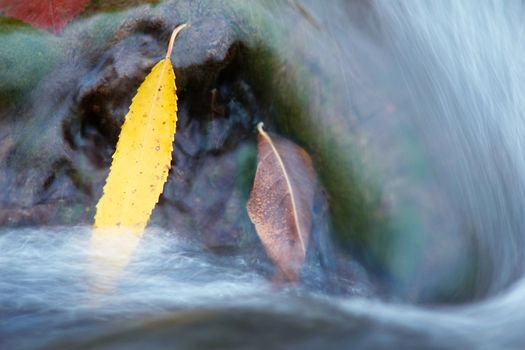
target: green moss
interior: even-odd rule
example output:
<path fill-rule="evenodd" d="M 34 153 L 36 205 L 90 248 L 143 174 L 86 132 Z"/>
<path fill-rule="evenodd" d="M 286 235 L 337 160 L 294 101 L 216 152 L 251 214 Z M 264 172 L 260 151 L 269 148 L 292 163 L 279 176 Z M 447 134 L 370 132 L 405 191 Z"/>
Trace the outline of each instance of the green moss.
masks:
<path fill-rule="evenodd" d="M 153 5 L 158 4 L 161 0 L 91 0 L 81 15 L 83 17 L 88 17 L 98 13 L 103 13 L 120 11 L 137 6 L 147 4 L 151 4 Z"/>
<path fill-rule="evenodd" d="M 58 43 L 58 39 L 49 33 L 29 27 L 19 21 L 0 17 L 0 82 L 0 103 L 8 107 L 13 107 L 26 93 L 30 91 L 43 76 L 48 73 L 54 68 L 58 58 L 61 54 L 62 48 Z"/>

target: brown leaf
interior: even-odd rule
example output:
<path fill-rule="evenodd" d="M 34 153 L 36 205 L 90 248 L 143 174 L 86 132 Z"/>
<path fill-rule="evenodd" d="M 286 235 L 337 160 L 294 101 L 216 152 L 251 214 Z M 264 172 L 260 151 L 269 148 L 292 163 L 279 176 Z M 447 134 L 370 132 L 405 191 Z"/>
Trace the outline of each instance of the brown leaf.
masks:
<path fill-rule="evenodd" d="M 311 158 L 304 150 L 285 138 L 263 131 L 261 122 L 258 127 L 259 132 L 258 141 L 258 156 L 259 160 L 253 188 L 247 206 L 249 216 L 255 227 L 268 255 L 278 268 L 281 279 L 293 282 L 298 280 L 301 267 L 304 262 L 311 230 L 312 218 L 312 210 L 317 179 L 312 164 Z"/>

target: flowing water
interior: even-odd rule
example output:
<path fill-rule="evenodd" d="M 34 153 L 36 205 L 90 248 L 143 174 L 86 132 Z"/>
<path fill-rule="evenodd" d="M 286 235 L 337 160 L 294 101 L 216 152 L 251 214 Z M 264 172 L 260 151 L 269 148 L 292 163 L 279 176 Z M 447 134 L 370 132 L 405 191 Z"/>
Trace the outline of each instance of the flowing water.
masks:
<path fill-rule="evenodd" d="M 165 344 L 196 349 L 213 345 L 234 348 L 345 348 L 349 346 L 360 348 L 388 348 L 401 346 L 407 348 L 520 348 L 524 344 L 522 326 L 525 319 L 523 308 L 525 301 L 524 285 L 519 283 L 501 295 L 473 305 L 432 309 L 359 297 L 339 298 L 300 288 L 277 288 L 251 268 L 245 257 L 221 257 L 208 253 L 191 243 L 179 241 L 174 234 L 157 230 L 147 231 L 143 242 L 115 290 L 107 294 L 97 294 L 88 283 L 93 277 L 85 247 L 88 243 L 90 228 L 29 229 L 2 232 L 0 239 L 1 256 L 0 307 L 0 336 L 2 349 L 63 348 L 163 348 Z M 106 272 L 97 271 L 98 278 Z"/>
<path fill-rule="evenodd" d="M 266 264 L 246 255 L 219 255 L 194 242 L 184 240 L 175 232 L 150 229 L 113 293 L 99 294 L 90 287 L 89 253 L 85 249 L 91 230 L 85 227 L 63 227 L 32 229 L 5 229 L 0 234 L 0 349 L 67 348 L 133 349 L 138 348 L 315 348 L 338 349 L 348 348 L 525 349 L 525 292 L 523 243 L 525 239 L 525 115 L 525 26 L 525 4 L 521 1 L 381 1 L 361 2 L 333 1 L 329 6 L 323 1 L 289 1 L 303 21 L 289 30 L 303 33 L 284 56 L 316 61 L 315 69 L 326 78 L 324 88 L 331 90 L 331 107 L 319 121 L 320 128 L 338 128 L 330 117 L 332 111 L 352 111 L 340 128 L 350 128 L 350 135 L 364 142 L 356 146 L 366 165 L 377 171 L 377 181 L 394 223 L 381 264 L 394 275 L 385 296 L 370 297 L 366 283 L 355 282 L 352 292 L 334 295 L 312 285 L 275 287 L 263 272 Z M 287 27 L 286 14 L 275 1 L 262 2 L 278 25 Z M 319 270 L 304 273 L 304 279 L 319 279 Z M 323 101 L 311 100 L 312 109 L 323 107 Z M 366 67 L 352 65 L 353 61 L 366 62 Z M 341 277 L 339 284 L 350 283 Z"/>

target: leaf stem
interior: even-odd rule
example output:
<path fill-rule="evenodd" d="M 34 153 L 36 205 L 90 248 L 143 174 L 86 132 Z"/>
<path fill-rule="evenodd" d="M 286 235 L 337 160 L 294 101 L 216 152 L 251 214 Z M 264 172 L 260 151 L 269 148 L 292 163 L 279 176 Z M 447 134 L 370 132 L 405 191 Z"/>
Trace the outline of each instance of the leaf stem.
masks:
<path fill-rule="evenodd" d="M 180 31 L 182 31 L 187 25 L 187 23 L 186 23 L 176 27 L 172 33 L 169 43 L 165 59 L 170 59 L 174 43 L 175 40 Z"/>

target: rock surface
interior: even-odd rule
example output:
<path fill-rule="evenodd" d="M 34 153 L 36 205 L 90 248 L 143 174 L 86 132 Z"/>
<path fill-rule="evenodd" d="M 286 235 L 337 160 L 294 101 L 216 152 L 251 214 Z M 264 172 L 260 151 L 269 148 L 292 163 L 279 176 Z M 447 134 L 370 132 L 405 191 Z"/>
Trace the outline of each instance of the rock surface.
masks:
<path fill-rule="evenodd" d="M 246 212 L 246 204 L 254 176 L 256 163 L 256 124 L 263 119 L 279 129 L 278 115 L 289 106 L 304 107 L 291 90 L 279 97 L 281 91 L 293 85 L 293 81 L 279 73 L 285 63 L 274 48 L 281 42 L 271 38 L 279 34 L 279 28 L 268 28 L 268 14 L 265 8 L 256 3 L 217 1 L 183 1 L 152 6 L 146 5 L 115 14 L 101 14 L 78 21 L 66 29 L 63 37 L 54 39 L 62 50 L 50 73 L 42 77 L 31 91 L 20 89 L 20 102 L 13 108 L 4 110 L 6 117 L 1 121 L 0 184 L 4 190 L 0 195 L 0 226 L 92 224 L 96 202 L 100 198 L 123 119 L 137 88 L 151 68 L 164 55 L 170 32 L 179 24 L 189 21 L 190 27 L 181 34 L 176 42 L 172 59 L 176 73 L 179 101 L 178 126 L 174 146 L 172 165 L 164 191 L 149 224 L 175 230 L 190 239 L 205 243 L 208 249 L 222 253 L 241 252 L 252 254 L 254 260 L 267 260 Z M 329 238 L 319 239 L 320 235 L 330 235 L 325 199 L 319 201 L 315 224 L 318 229 L 308 260 L 313 267 L 323 265 L 334 271 L 338 257 L 322 255 L 331 244 Z M 347 269 L 341 274 L 351 279 L 356 269 Z M 270 86 L 274 73 L 278 84 L 275 91 Z M 293 113 L 288 118 L 304 118 Z M 351 284 L 339 290 L 352 290 Z"/>
<path fill-rule="evenodd" d="M 11 83 L 0 89 L 0 187 L 0 225 L 71 225 L 91 223 L 123 119 L 136 89 L 153 64 L 163 56 L 170 31 L 178 24 L 189 21 L 192 26 L 178 37 L 173 56 L 179 95 L 179 124 L 175 143 L 172 168 L 163 194 L 150 223 L 179 231 L 217 251 L 244 251 L 265 258 L 244 208 L 256 168 L 255 125 L 263 120 L 268 129 L 289 138 L 309 152 L 327 195 L 329 207 L 318 221 L 346 252 L 333 254 L 330 265 L 351 280 L 357 273 L 346 253 L 355 257 L 392 289 L 392 293 L 415 301 L 460 300 L 469 297 L 476 255 L 473 235 L 465 229 L 469 221 L 456 205 L 454 192 L 442 185 L 442 178 L 434 173 L 435 161 L 444 155 L 438 147 L 426 145 L 424 115 L 417 127 L 413 121 L 420 116 L 411 105 L 410 90 L 404 87 L 397 61 L 401 58 L 390 51 L 389 32 L 372 2 L 335 0 L 329 7 L 315 0 L 277 2 L 226 0 L 209 1 L 199 0 L 145 5 L 114 13 L 90 14 L 70 25 L 59 39 L 19 28 L 3 35 L 13 44 L 29 37 L 38 43 L 39 70 L 19 59 L 31 50 L 0 50 L 0 61 L 17 62 L 17 74 L 1 73 Z M 22 74 L 24 79 L 14 85 L 13 77 Z"/>

